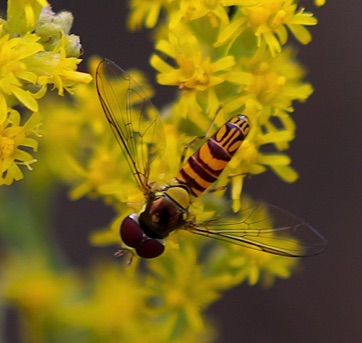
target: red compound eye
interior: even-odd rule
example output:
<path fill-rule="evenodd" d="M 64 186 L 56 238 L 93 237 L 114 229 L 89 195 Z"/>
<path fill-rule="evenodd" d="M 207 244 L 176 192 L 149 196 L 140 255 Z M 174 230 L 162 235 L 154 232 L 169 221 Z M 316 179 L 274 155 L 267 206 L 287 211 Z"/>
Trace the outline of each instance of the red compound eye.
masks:
<path fill-rule="evenodd" d="M 137 246 L 135 247 L 138 255 L 141 257 L 146 258 L 153 258 L 157 257 L 162 254 L 164 250 L 164 246 L 160 241 L 146 237 L 145 237 L 141 243 Z"/>
<path fill-rule="evenodd" d="M 121 225 L 120 231 L 120 235 L 123 242 L 128 246 L 136 249 L 137 254 L 141 257 L 146 258 L 154 258 L 162 254 L 164 250 L 164 246 L 159 240 L 150 238 L 145 235 L 139 224 L 137 214 L 132 214 L 124 219 Z"/>
<path fill-rule="evenodd" d="M 121 225 L 120 230 L 120 235 L 122 240 L 126 245 L 130 247 L 135 248 L 141 243 L 144 235 L 144 233 L 140 227 L 138 221 L 137 216 L 133 214 L 124 219 Z"/>

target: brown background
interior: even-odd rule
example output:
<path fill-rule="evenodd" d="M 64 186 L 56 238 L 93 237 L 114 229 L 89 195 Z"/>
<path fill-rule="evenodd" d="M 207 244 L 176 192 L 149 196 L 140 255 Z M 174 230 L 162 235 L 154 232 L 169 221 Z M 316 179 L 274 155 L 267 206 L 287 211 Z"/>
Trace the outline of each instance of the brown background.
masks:
<path fill-rule="evenodd" d="M 362 2 L 358 0 L 341 1 L 331 0 L 323 7 L 317 10 L 310 1 L 301 2 L 305 7 L 313 11 L 319 19 L 319 25 L 311 30 L 314 38 L 311 44 L 300 48 L 299 58 L 309 69 L 308 80 L 312 82 L 316 91 L 306 104 L 296 105 L 295 118 L 298 127 L 297 138 L 292 145 L 293 166 L 300 172 L 301 178 L 294 185 L 285 184 L 271 173 L 250 180 L 247 187 L 250 194 L 287 209 L 314 224 L 329 240 L 329 247 L 321 256 L 303 260 L 304 272 L 286 281 L 279 281 L 269 290 L 243 285 L 230 291 L 207 312 L 220 323 L 221 331 L 220 342 L 362 342 L 362 274 L 361 157 L 361 90 L 361 63 L 362 59 L 361 24 Z M 66 9 L 74 13 L 75 21 L 72 32 L 81 36 L 85 57 L 96 54 L 110 58 L 125 68 L 137 67 L 146 71 L 151 78 L 155 74 L 147 64 L 152 48 L 146 31 L 130 34 L 125 30 L 126 0 L 87 1 L 53 0 L 52 4 L 55 11 Z M 86 201 L 68 204 L 63 196 L 57 216 L 63 221 L 58 222 L 58 233 L 59 241 L 67 251 L 71 262 L 84 265 L 98 250 L 87 245 L 86 237 L 91 227 L 107 224 L 111 214 L 99 204 Z M 159 86 L 154 104 L 161 106 L 172 99 L 172 92 Z M 95 213 L 95 217 L 89 217 L 89 213 Z"/>

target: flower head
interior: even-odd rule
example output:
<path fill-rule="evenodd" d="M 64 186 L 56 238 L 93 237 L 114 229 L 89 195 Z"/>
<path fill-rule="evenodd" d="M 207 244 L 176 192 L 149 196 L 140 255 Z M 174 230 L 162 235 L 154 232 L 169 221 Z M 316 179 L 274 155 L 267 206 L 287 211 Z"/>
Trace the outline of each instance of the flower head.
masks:
<path fill-rule="evenodd" d="M 148 28 L 153 28 L 156 24 L 160 14 L 161 8 L 169 2 L 168 0 L 132 0 L 128 3 L 130 3 L 131 13 L 128 19 L 128 26 L 131 30 L 140 29 L 143 25 Z"/>
<path fill-rule="evenodd" d="M 148 290 L 144 287 L 135 270 L 134 265 L 130 268 L 107 262 L 101 265 L 99 264 L 92 267 L 88 277 L 89 296 L 73 306 L 71 317 L 73 317 L 73 321 L 78 322 L 81 327 L 85 327 L 96 337 L 105 339 L 113 336 L 122 341 L 131 342 L 131 337 L 140 330 L 135 330 L 136 326 L 141 318 L 145 316 L 145 304 L 147 300 Z M 140 331 L 137 335 L 144 336 Z"/>
<path fill-rule="evenodd" d="M 8 3 L 7 15 L 8 19 L 8 23 L 10 31 L 14 32 L 18 32 L 20 34 L 25 34 L 25 33 L 33 30 L 36 24 L 39 15 L 42 9 L 48 5 L 48 2 L 45 0 L 9 0 Z"/>
<path fill-rule="evenodd" d="M 38 105 L 36 99 L 42 94 L 44 94 L 44 90 L 33 92 L 22 86 L 25 84 L 35 84 L 37 80 L 37 75 L 32 71 L 27 69 L 27 59 L 31 56 L 40 52 L 44 48 L 37 42 L 39 38 L 31 34 L 27 34 L 20 38 L 10 38 L 10 34 L 5 34 L 1 35 L 1 32 L 4 26 L 0 24 L 0 94 L 0 124 L 6 120 L 7 109 L 14 104 L 16 99 L 31 111 L 38 111 Z"/>
<path fill-rule="evenodd" d="M 261 48 L 268 48 L 272 56 L 274 56 L 281 51 L 282 47 L 287 41 L 288 36 L 286 27 L 288 28 L 299 42 L 306 44 L 310 42 L 311 36 L 309 32 L 304 26 L 316 25 L 317 21 L 310 13 L 304 12 L 304 9 L 297 10 L 297 6 L 293 0 L 265 0 L 249 6 L 240 6 L 236 11 L 230 23 L 223 28 L 220 32 L 217 40 L 214 46 L 218 46 L 229 43 L 229 48 L 241 34 L 250 29 L 257 39 L 257 46 Z"/>
<path fill-rule="evenodd" d="M 46 94 L 48 85 L 51 84 L 58 89 L 58 94 L 63 95 L 64 91 L 73 92 L 75 85 L 79 83 L 86 83 L 91 81 L 90 75 L 76 71 L 77 67 L 81 60 L 77 58 L 81 52 L 79 38 L 69 33 L 73 17 L 67 12 L 57 15 L 47 6 L 47 2 L 42 0 L 8 0 L 8 21 L 0 21 L 0 124 L 3 130 L 8 127 L 18 125 L 19 120 L 14 120 L 14 106 L 21 105 L 33 113 L 39 111 L 38 100 Z M 23 176 L 19 169 L 9 159 L 9 153 L 3 151 L 2 155 L 8 159 L 2 163 L 3 183 L 10 184 L 15 180 L 20 180 Z M 28 166 L 36 160 L 30 158 L 28 153 L 23 151 L 21 157 L 18 151 L 15 160 L 17 164 L 22 163 Z M 36 143 L 32 141 L 29 147 L 36 151 Z M 4 137 L 1 144 L 5 146 L 9 146 Z M 14 149 L 23 143 L 18 140 Z M 22 116 L 23 112 L 18 112 L 18 116 Z M 24 135 L 29 135 L 30 130 Z"/>
<path fill-rule="evenodd" d="M 182 91 L 182 95 L 180 99 L 180 106 L 190 109 L 201 111 L 200 102 L 207 98 L 214 98 L 213 93 L 214 87 L 221 84 L 226 80 L 224 76 L 235 64 L 235 60 L 233 56 L 226 56 L 212 60 L 209 54 L 205 51 L 191 31 L 185 34 L 184 30 L 188 28 L 183 28 L 169 33 L 168 39 L 163 39 L 158 42 L 156 49 L 165 56 L 168 56 L 173 62 L 174 66 L 166 62 L 157 54 L 152 56 L 150 63 L 159 73 L 157 77 L 159 83 L 163 85 L 177 86 Z M 215 99 L 214 104 L 208 104 L 212 108 L 218 108 L 217 100 Z M 187 116 L 192 113 L 186 110 L 183 116 Z"/>
<path fill-rule="evenodd" d="M 0 126 L 0 185 L 10 185 L 15 180 L 17 181 L 23 178 L 23 174 L 19 166 L 24 165 L 30 169 L 32 164 L 37 161 L 27 150 L 37 151 L 38 143 L 35 138 L 41 136 L 40 126 L 41 124 L 41 116 L 37 113 L 32 114 L 25 124 L 21 125 L 20 122 L 20 113 L 14 110 L 11 110 L 6 120 Z"/>
<path fill-rule="evenodd" d="M 57 330 L 65 329 L 64 325 L 68 316 L 64 316 L 63 308 L 69 306 L 74 301 L 79 290 L 80 282 L 80 276 L 75 274 L 75 272 L 70 270 L 66 271 L 58 269 L 52 269 L 47 257 L 43 254 L 39 254 L 39 249 L 37 253 L 28 251 L 26 257 L 13 253 L 9 255 L 1 261 L 1 291 L 2 299 L 18 310 L 18 314 L 23 324 L 21 332 L 28 340 L 34 341 L 46 341 L 49 334 L 46 328 L 53 327 L 52 332 L 54 338 Z M 54 327 L 55 322 L 58 326 Z"/>
<path fill-rule="evenodd" d="M 183 244 L 181 252 L 178 248 L 169 247 L 167 254 L 150 263 L 150 269 L 151 275 L 148 281 L 148 287 L 153 290 L 153 293 L 157 300 L 155 300 L 157 305 L 156 310 L 160 310 L 160 315 L 165 311 L 170 316 L 169 320 L 180 321 L 184 318 L 191 327 L 198 330 L 202 330 L 205 324 L 202 318 L 200 310 L 206 307 L 210 303 L 219 298 L 217 282 L 217 276 L 214 281 L 206 277 L 203 273 L 203 268 L 198 261 L 198 251 L 195 245 L 187 244 Z M 179 270 L 183 271 L 181 274 Z"/>

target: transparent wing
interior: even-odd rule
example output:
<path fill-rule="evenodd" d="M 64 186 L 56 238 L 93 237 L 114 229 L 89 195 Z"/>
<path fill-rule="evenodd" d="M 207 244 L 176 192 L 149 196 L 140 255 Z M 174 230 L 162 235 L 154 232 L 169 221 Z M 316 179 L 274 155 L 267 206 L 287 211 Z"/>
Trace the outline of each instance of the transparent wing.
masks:
<path fill-rule="evenodd" d="M 190 223 L 185 229 L 196 234 L 225 241 L 242 246 L 278 255 L 292 257 L 304 257 L 317 255 L 323 251 L 327 245 L 326 239 L 316 230 L 311 226 L 297 217 L 290 213 L 277 207 L 261 203 L 250 204 L 237 213 L 233 213 L 232 208 L 232 201 L 226 205 L 231 210 L 226 210 L 223 214 L 218 217 L 198 223 Z"/>
<path fill-rule="evenodd" d="M 146 95 L 139 84 L 130 77 L 126 72 L 113 62 L 107 59 L 105 59 L 100 62 L 96 72 L 96 85 L 99 98 L 108 121 L 138 184 L 142 191 L 146 192 L 148 181 L 150 168 L 152 161 L 160 155 L 164 147 L 165 137 L 161 120 L 156 109 Z"/>

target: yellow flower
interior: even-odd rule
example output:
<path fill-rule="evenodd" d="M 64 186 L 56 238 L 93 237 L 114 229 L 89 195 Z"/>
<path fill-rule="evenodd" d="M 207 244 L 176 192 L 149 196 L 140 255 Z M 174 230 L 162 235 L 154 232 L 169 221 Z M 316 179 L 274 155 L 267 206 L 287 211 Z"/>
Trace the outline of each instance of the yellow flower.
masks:
<path fill-rule="evenodd" d="M 159 41 L 156 46 L 156 50 L 164 54 L 174 60 L 176 67 L 173 67 L 164 61 L 157 55 L 153 55 L 151 59 L 151 65 L 160 73 L 157 77 L 158 82 L 163 85 L 177 85 L 180 89 L 202 91 L 219 84 L 225 81 L 220 75 L 231 68 L 235 63 L 234 57 L 230 56 L 224 57 L 212 62 L 210 57 L 204 53 L 196 37 L 190 32 L 182 32 L 180 31 L 176 33 L 170 32 L 168 39 Z"/>
<path fill-rule="evenodd" d="M 0 123 L 5 122 L 8 109 L 15 103 L 11 96 L 16 98 L 19 102 L 32 111 L 38 111 L 37 98 L 44 94 L 45 88 L 33 93 L 31 91 L 24 89 L 24 84 L 35 84 L 37 81 L 37 74 L 27 68 L 27 61 L 29 57 L 43 50 L 42 45 L 36 42 L 40 39 L 32 34 L 27 34 L 23 37 L 11 38 L 9 34 L 5 34 L 0 39 Z M 0 27 L 0 35 L 1 37 L 2 24 Z"/>
<path fill-rule="evenodd" d="M 314 0 L 316 6 L 320 6 L 319 7 L 324 5 L 326 1 L 327 0 Z"/>
<path fill-rule="evenodd" d="M 131 11 L 129 16 L 128 25 L 131 30 L 140 29 L 143 25 L 147 28 L 153 28 L 157 23 L 162 9 L 168 13 L 169 19 L 167 23 L 170 29 L 172 30 L 182 22 L 186 23 L 195 20 L 202 18 L 206 18 L 210 22 L 212 26 L 216 26 L 222 23 L 226 24 L 228 21 L 227 9 L 220 0 L 182 0 L 178 1 L 162 0 L 131 0 L 130 5 Z"/>
<path fill-rule="evenodd" d="M 234 95 L 230 95 L 223 105 L 223 109 L 227 112 L 243 112 L 251 119 L 251 130 L 246 140 L 230 163 L 228 174 L 258 174 L 265 171 L 265 166 L 269 167 L 286 182 L 294 182 L 298 175 L 290 165 L 290 158 L 281 152 L 287 150 L 295 135 L 295 124 L 289 113 L 293 111 L 293 100 L 303 101 L 309 97 L 313 90 L 310 84 L 301 81 L 304 71 L 295 60 L 292 50 L 287 49 L 275 57 L 261 57 L 252 59 L 242 58 L 238 64 L 239 70 L 232 71 L 225 77 L 228 81 L 238 86 L 238 91 Z M 269 148 L 269 153 L 262 152 L 264 146 L 274 147 L 274 151 Z M 234 186 L 238 181 L 234 179 Z M 240 77 L 241 73 L 245 77 Z"/>
<path fill-rule="evenodd" d="M 63 11 L 57 14 L 52 11 L 50 7 L 45 7 L 41 12 L 35 27 L 35 34 L 40 37 L 40 42 L 46 51 L 54 51 L 59 43 L 59 42 L 63 40 L 62 44 L 65 48 L 67 57 L 79 57 L 82 53 L 82 49 L 79 37 L 70 33 L 71 28 L 74 20 L 72 13 L 70 12 Z"/>
<path fill-rule="evenodd" d="M 79 83 L 88 83 L 93 79 L 90 75 L 86 73 L 76 71 L 77 67 L 81 60 L 74 57 L 68 57 L 66 49 L 68 42 L 64 34 L 62 38 L 56 46 L 55 46 L 53 51 L 44 51 L 29 58 L 28 64 L 29 68 L 37 73 L 38 77 L 37 81 L 39 85 L 43 86 L 47 84 L 53 84 L 58 90 L 58 95 L 63 95 L 65 90 L 72 94 L 75 86 Z"/>
<path fill-rule="evenodd" d="M 17 181 L 23 178 L 23 174 L 19 166 L 24 165 L 30 169 L 32 164 L 36 162 L 36 159 L 25 149 L 28 148 L 37 151 L 38 144 L 37 140 L 32 137 L 36 136 L 39 137 L 41 133 L 39 128 L 41 119 L 40 115 L 37 113 L 32 114 L 25 124 L 21 127 L 20 122 L 20 113 L 11 109 L 8 118 L 0 126 L 0 185 L 10 185 L 14 180 Z"/>
<path fill-rule="evenodd" d="M 141 319 L 146 317 L 147 309 L 147 298 L 149 291 L 142 282 L 141 278 L 135 271 L 136 264 L 128 268 L 123 263 L 123 267 L 116 263 L 105 262 L 92 267 L 88 280 L 88 296 L 71 307 L 69 307 L 66 314 L 70 322 L 77 323 L 77 326 L 87 329 L 95 337 L 108 342 L 111 341 L 133 342 L 132 337 L 146 336 L 142 330 L 138 330 Z"/>
<path fill-rule="evenodd" d="M 71 271 L 59 271 L 52 269 L 46 257 L 40 254 L 35 254 L 28 251 L 26 256 L 9 255 L 6 259 L 1 261 L 1 294 L 8 304 L 10 304 L 18 310 L 22 324 L 22 337 L 26 337 L 27 340 L 35 342 L 46 341 L 49 333 L 46 328 L 53 327 L 52 333 L 61 328 L 54 328 L 54 323 L 63 324 L 65 319 L 60 318 L 58 314 L 66 304 L 71 303 L 79 287 L 79 278 Z M 65 325 L 59 325 L 64 328 Z"/>
<path fill-rule="evenodd" d="M 247 249 L 247 245 L 241 246 L 218 240 L 213 240 L 210 238 L 203 238 L 198 242 L 185 234 L 185 245 L 187 239 L 189 244 L 195 245 L 199 251 L 203 251 L 206 256 L 204 258 L 203 273 L 204 277 L 210 281 L 209 288 L 216 287 L 220 290 L 228 289 L 243 282 L 248 282 L 251 286 L 260 283 L 265 286 L 271 286 L 275 279 L 289 277 L 299 264 L 299 260 L 294 258 L 285 257 L 268 253 L 258 250 L 254 250 L 252 244 Z M 209 197 L 207 202 L 200 210 L 197 214 L 201 217 L 206 215 L 205 220 L 215 217 L 222 217 L 225 215 L 226 224 L 222 225 L 225 230 L 231 229 L 235 225 L 228 225 L 227 222 L 234 223 L 239 222 L 238 228 L 241 229 L 244 225 L 250 229 L 270 228 L 274 225 L 283 226 L 282 218 L 275 218 L 271 215 L 278 213 L 280 215 L 279 210 L 260 203 L 256 203 L 247 196 L 243 196 L 242 201 L 242 206 L 237 208 L 232 208 L 239 203 L 236 201 L 225 200 L 225 198 L 215 198 Z M 277 246 L 282 249 L 291 249 L 291 251 L 298 251 L 300 247 L 298 239 L 281 240 L 279 236 L 278 245 L 275 245 L 275 235 L 278 235 L 278 231 L 263 234 L 256 240 L 267 246 Z"/>
<path fill-rule="evenodd" d="M 138 190 L 137 185 L 132 183 L 128 178 L 128 165 L 124 159 L 121 159 L 121 152 L 120 147 L 116 144 L 106 144 L 99 142 L 100 146 L 95 148 L 92 155 L 85 166 L 81 166 L 74 158 L 69 157 L 68 161 L 68 165 L 74 172 L 74 187 L 70 193 L 70 197 L 74 200 L 78 199 L 84 196 L 95 195 L 102 195 L 107 198 L 111 197 L 116 198 L 118 202 L 127 202 L 131 194 Z M 113 135 L 110 139 L 114 139 Z"/>
<path fill-rule="evenodd" d="M 71 185 L 70 195 L 73 200 L 78 199 L 84 196 L 101 196 L 115 204 L 134 201 L 134 194 L 139 190 L 129 170 L 129 166 L 123 156 L 121 148 L 118 143 L 104 114 L 97 96 L 94 83 L 79 85 L 71 102 L 64 102 L 55 106 L 57 100 L 53 97 L 45 98 L 41 104 L 43 113 L 48 113 L 45 119 L 44 129 L 48 137 L 42 158 L 49 162 L 48 167 L 56 175 Z M 136 81 L 144 86 L 145 94 L 151 96 L 153 92 L 141 73 L 133 70 L 129 72 Z M 95 74 L 95 69 L 99 62 L 99 58 L 93 58 L 91 62 L 91 73 Z M 54 155 L 58 156 L 57 162 L 52 162 Z M 119 89 L 121 93 L 127 89 Z"/>
<path fill-rule="evenodd" d="M 75 303 L 71 303 L 62 307 L 58 315 L 66 319 L 66 323 L 76 328 L 84 330 L 93 340 L 111 343 L 123 342 L 136 343 L 150 342 L 165 343 L 172 342 L 179 343 L 187 341 L 196 342 L 210 342 L 210 327 L 197 331 L 190 327 L 177 330 L 169 316 L 160 316 L 159 311 L 155 310 L 155 300 L 153 290 L 147 287 L 144 274 L 140 273 L 134 261 L 132 265 L 127 268 L 121 260 L 121 265 L 104 261 L 92 267 L 86 284 L 84 296 Z M 155 280 L 156 284 L 163 281 Z"/>
<path fill-rule="evenodd" d="M 229 265 L 232 269 L 235 283 L 241 283 L 246 281 L 249 285 L 253 286 L 259 283 L 265 287 L 271 287 L 277 278 L 286 279 L 292 276 L 292 272 L 299 266 L 299 260 L 261 252 L 250 249 L 244 249 L 237 246 L 230 246 L 228 251 L 229 255 L 228 260 Z"/>
<path fill-rule="evenodd" d="M 222 5 L 222 1 L 218 0 L 181 0 L 174 2 L 174 7 L 170 10 L 169 14 L 170 18 L 169 23 L 169 27 L 172 31 L 181 21 L 188 23 L 187 22 L 202 18 L 203 17 L 207 17 L 213 27 L 222 24 L 226 24 L 228 21 L 227 8 Z"/>
<path fill-rule="evenodd" d="M 310 13 L 304 12 L 304 8 L 297 11 L 297 6 L 293 0 L 265 0 L 259 2 L 255 5 L 239 7 L 228 25 L 223 28 L 220 32 L 217 40 L 214 46 L 220 46 L 229 43 L 229 48 L 241 34 L 247 30 L 251 30 L 254 34 L 257 40 L 257 46 L 261 48 L 267 47 L 273 57 L 277 53 L 281 52 L 281 48 L 286 42 L 288 37 L 287 28 L 290 30 L 297 40 L 303 44 L 309 43 L 311 39 L 310 33 L 304 26 L 316 25 L 317 21 Z"/>
<path fill-rule="evenodd" d="M 210 98 L 213 94 L 213 87 L 219 85 L 225 81 L 223 75 L 235 65 L 235 60 L 233 56 L 227 56 L 218 58 L 213 61 L 210 56 L 200 44 L 197 38 L 185 27 L 169 33 L 168 39 L 160 40 L 156 46 L 156 50 L 170 58 L 175 66 L 172 66 L 156 54 L 151 57 L 150 63 L 159 73 L 156 78 L 160 84 L 176 86 L 183 91 L 180 104 L 184 101 L 188 108 L 193 108 L 200 112 L 200 106 L 198 102 L 198 93 L 204 93 L 203 98 Z M 209 107 L 215 107 L 211 103 Z M 188 116 L 188 110 L 184 115 Z M 217 104 L 215 110 L 218 106 Z"/>
<path fill-rule="evenodd" d="M 76 83 L 92 81 L 90 75 L 75 71 L 81 60 L 76 58 L 67 56 L 67 51 L 70 43 L 66 35 L 61 32 L 60 27 L 58 34 L 61 38 L 57 40 L 51 51 L 46 51 L 40 41 L 41 37 L 31 33 L 26 33 L 25 35 L 13 38 L 14 32 L 8 33 L 4 30 L 4 22 L 0 26 L 0 124 L 6 119 L 7 108 L 11 107 L 16 103 L 13 98 L 33 112 L 38 111 L 38 105 L 37 100 L 46 94 L 46 84 L 53 84 L 59 90 L 59 94 L 63 94 L 63 89 L 71 90 Z M 47 11 L 47 18 L 56 18 L 55 13 Z M 42 29 L 43 35 L 45 35 L 47 25 L 43 24 Z M 31 84 L 33 92 L 26 88 Z"/>
<path fill-rule="evenodd" d="M 285 49 L 274 57 L 264 49 L 259 49 L 255 40 L 243 49 L 236 45 L 225 54 L 225 48 L 214 48 L 212 44 L 215 33 L 215 23 L 202 19 L 206 8 L 216 8 L 221 4 L 225 6 L 238 6 L 233 13 L 229 11 L 230 19 L 234 20 L 239 15 L 246 17 L 248 12 L 256 24 L 258 15 L 267 14 L 276 22 L 282 12 L 289 10 L 286 22 L 280 22 L 281 26 L 292 23 L 291 14 L 297 7 L 289 1 L 265 2 L 246 0 L 233 4 L 229 1 L 217 2 L 195 2 L 193 6 L 189 1 L 176 1 L 171 4 L 164 2 L 154 2 L 154 10 L 158 17 L 160 8 L 164 7 L 169 19 L 179 11 L 179 20 L 172 29 L 163 27 L 164 32 L 168 30 L 168 34 L 157 35 L 156 48 L 159 54 L 154 54 L 151 59 L 151 64 L 159 73 L 157 79 L 160 84 L 176 86 L 180 89 L 179 98 L 162 113 L 169 126 L 167 132 L 168 156 L 179 155 L 183 145 L 191 141 L 194 136 L 205 133 L 210 126 L 210 120 L 220 108 L 209 134 L 222 125 L 236 113 L 244 113 L 250 118 L 251 130 L 247 138 L 219 178 L 216 186 L 224 186 L 230 183 L 232 187 L 232 199 L 240 199 L 245 174 L 259 174 L 270 168 L 286 182 L 294 182 L 299 175 L 290 165 L 292 159 L 284 153 L 295 136 L 295 124 L 290 114 L 293 110 L 293 100 L 304 101 L 312 93 L 312 87 L 307 83 L 302 82 L 304 71 L 295 60 L 291 50 Z M 127 203 L 134 211 L 139 212 L 141 197 L 130 196 L 135 182 L 125 173 L 120 184 L 113 182 L 107 183 L 107 179 L 115 181 L 109 173 L 97 187 L 93 180 L 100 180 L 101 168 L 97 170 L 92 168 L 105 164 L 95 153 L 92 157 L 96 158 L 81 171 L 85 182 L 75 189 L 75 193 L 86 194 L 97 188 L 96 193 L 106 197 L 112 192 L 122 191 L 123 198 L 115 197 L 116 202 Z M 152 173 L 150 180 L 162 184 L 167 183 L 177 171 L 176 167 L 155 160 L 153 164 Z M 121 212 L 112 226 L 112 236 L 104 233 L 93 235 L 93 241 L 100 242 L 113 241 L 118 234 L 119 219 L 124 217 L 123 206 Z M 221 29 L 225 26 L 225 22 L 217 21 Z M 187 132 L 189 139 L 180 132 Z M 195 151 L 192 146 L 188 153 Z M 230 180 L 227 175 L 235 175 Z M 134 7 L 131 16 L 136 12 Z M 173 135 L 180 139 L 172 139 Z M 143 2 L 137 2 L 140 7 Z M 238 33 L 242 33 L 241 27 Z M 102 148 L 103 153 L 107 150 Z"/>
<path fill-rule="evenodd" d="M 3 137 L 0 144 L 2 148 L 1 159 L 1 184 L 10 184 L 15 180 L 20 180 L 24 176 L 17 165 L 24 164 L 30 168 L 30 164 L 35 161 L 28 152 L 18 149 L 18 146 L 24 145 L 31 148 L 35 151 L 37 147 L 33 140 L 26 136 L 31 135 L 32 129 L 22 133 L 20 129 L 15 130 L 15 126 L 19 126 L 21 113 L 14 111 L 13 107 L 20 104 L 32 112 L 39 112 L 38 100 L 46 94 L 48 84 L 53 84 L 58 90 L 58 94 L 63 95 L 64 91 L 72 92 L 76 84 L 90 82 L 92 78 L 89 74 L 76 71 L 77 67 L 81 60 L 76 58 L 82 52 L 78 36 L 68 35 L 73 19 L 72 15 L 66 12 L 57 15 L 47 6 L 47 2 L 42 0 L 8 0 L 8 21 L 0 21 L 0 122 Z M 37 114 L 32 116 L 37 119 L 37 124 L 39 127 L 39 115 Z M 19 137 L 24 136 L 25 142 Z M 8 140 L 13 138 L 14 142 Z"/>
<path fill-rule="evenodd" d="M 277 240 L 270 219 L 273 213 L 253 211 L 258 208 L 241 194 L 245 174 L 259 174 L 270 168 L 285 181 L 292 182 L 298 177 L 285 152 L 295 135 L 295 124 L 291 116 L 294 100 L 303 101 L 312 93 L 312 86 L 302 81 L 304 73 L 291 52 L 285 48 L 287 26 L 302 41 L 308 38 L 302 28 L 309 17 L 303 12 L 296 12 L 296 2 L 277 0 L 196 0 L 133 0 L 129 24 L 132 28 L 157 26 L 156 51 L 150 62 L 158 72 L 158 83 L 165 85 L 177 86 L 179 96 L 161 112 L 167 145 L 163 156 L 152 161 L 149 177 L 150 186 L 170 184 L 180 167 L 179 162 L 185 145 L 206 131 L 209 135 L 238 113 L 245 113 L 250 120 L 251 132 L 218 180 L 220 186 L 231 185 L 231 190 L 219 197 L 211 194 L 192 200 L 189 216 L 199 222 L 217 216 L 235 221 L 217 226 L 219 230 L 240 229 L 235 235 L 243 235 L 242 226 L 258 230 L 261 222 L 267 230 L 255 232 L 254 241 L 269 252 L 301 251 L 297 238 Z M 92 269 L 90 277 L 84 279 L 82 286 L 68 295 L 59 275 L 73 286 L 74 280 L 65 273 L 34 273 L 37 280 L 29 281 L 30 270 L 24 278 L 13 276 L 8 268 L 7 298 L 40 317 L 39 333 L 46 328 L 40 324 L 52 320 L 52 327 L 64 326 L 76 329 L 80 339 L 109 342 L 201 342 L 213 339 L 213 332 L 205 317 L 205 309 L 219 298 L 222 292 L 243 282 L 269 286 L 278 278 L 289 278 L 298 265 L 298 260 L 270 254 L 195 235 L 180 229 L 166 237 L 166 252 L 156 259 L 142 261 L 136 256 L 130 267 L 126 268 L 127 256 L 112 265 L 105 260 Z M 93 82 L 79 86 L 70 103 L 59 103 L 53 98 L 43 99 L 40 103 L 48 139 L 43 151 L 47 166 L 69 185 L 71 199 L 85 196 L 102 198 L 116 213 L 108 231 L 97 232 L 91 236 L 92 243 L 98 245 L 122 244 L 119 235 L 121 220 L 130 213 L 139 213 L 146 201 L 145 195 L 138 187 L 100 106 Z M 42 11 L 32 33 L 19 35 L 40 45 L 40 50 L 24 58 L 18 57 L 14 74 L 21 89 L 32 91 L 30 95 L 35 101 L 42 96 L 47 84 L 53 84 L 60 94 L 73 90 L 73 84 L 90 81 L 90 76 L 76 72 L 80 43 L 68 35 L 72 19 L 71 15 L 55 16 L 49 8 Z M 9 130 L 14 126 L 19 127 L 19 113 L 8 109 L 20 102 L 29 107 L 29 96 L 16 96 L 15 85 L 10 94 L 0 89 L 5 100 L 6 114 L 0 132 L 1 156 L 10 156 L 12 149 L 25 135 L 38 134 L 39 114 L 33 114 L 25 125 L 28 129 Z M 152 90 L 139 74 L 131 74 L 145 90 L 148 97 L 154 95 Z M 119 83 L 113 85 L 116 96 L 126 94 L 128 88 Z M 17 43 L 14 33 L 4 31 L 0 39 L 9 33 L 5 46 Z M 33 304 L 24 287 L 34 290 L 36 286 L 44 293 L 36 293 Z M 143 102 L 133 93 L 127 99 L 130 104 Z M 22 147 L 36 147 L 36 140 L 24 140 Z M 159 134 L 142 136 L 142 128 L 136 136 L 151 140 Z M 200 140 L 187 153 L 187 157 L 198 147 Z M 252 214 L 239 210 L 245 207 L 251 208 Z M 161 28 L 157 23 L 164 19 L 164 23 Z M 91 68 L 94 75 L 95 65 L 93 60 Z M 45 336 L 41 341 L 53 341 Z M 127 142 L 133 147 L 131 137 Z"/>
<path fill-rule="evenodd" d="M 129 4 L 131 12 L 128 18 L 128 26 L 131 30 L 135 30 L 141 28 L 143 24 L 147 28 L 153 28 L 156 24 L 161 10 L 164 5 L 170 1 L 168 0 L 130 0 Z"/>
<path fill-rule="evenodd" d="M 220 297 L 219 291 L 224 285 L 217 275 L 210 278 L 205 275 L 203 266 L 199 263 L 198 258 L 200 244 L 195 243 L 194 236 L 180 232 L 178 235 L 180 247 L 168 246 L 164 254 L 156 260 L 149 261 L 150 275 L 146 284 L 155 298 L 156 307 L 153 309 L 161 316 L 167 316 L 167 323 L 172 323 L 173 326 L 185 326 L 197 331 L 202 331 L 205 327 L 205 323 L 201 313 L 206 306 L 215 301 Z"/>
<path fill-rule="evenodd" d="M 10 30 L 14 32 L 18 32 L 20 34 L 24 34 L 27 32 L 31 32 L 34 28 L 39 15 L 43 7 L 47 6 L 48 2 L 45 0 L 9 0 L 8 3 L 7 13 L 8 23 Z"/>

